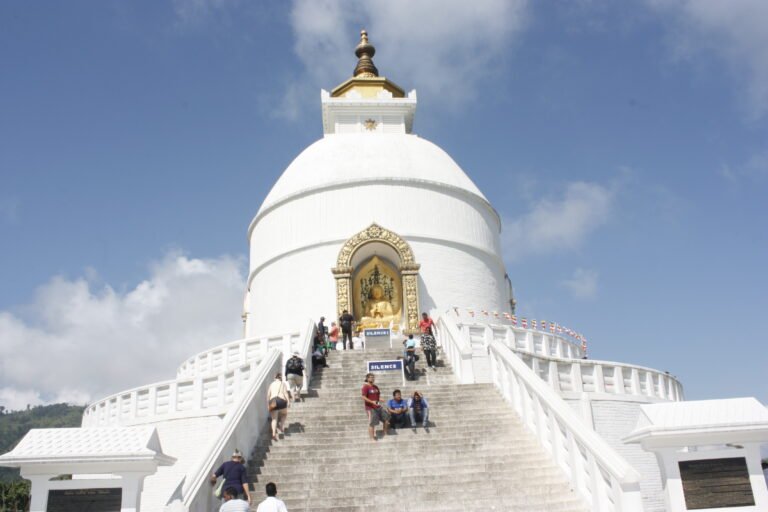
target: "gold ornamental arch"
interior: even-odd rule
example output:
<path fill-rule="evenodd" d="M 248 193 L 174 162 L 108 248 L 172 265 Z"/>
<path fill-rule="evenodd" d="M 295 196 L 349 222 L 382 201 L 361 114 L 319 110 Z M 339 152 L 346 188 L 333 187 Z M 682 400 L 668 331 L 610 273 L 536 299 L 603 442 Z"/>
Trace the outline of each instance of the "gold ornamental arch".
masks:
<path fill-rule="evenodd" d="M 420 264 L 416 263 L 411 247 L 403 238 L 394 232 L 373 223 L 369 227 L 355 234 L 345 242 L 339 252 L 335 268 L 331 269 L 336 281 L 337 307 L 337 316 L 344 310 L 353 311 L 352 294 L 352 276 L 356 270 L 352 265 L 352 258 L 358 250 L 365 245 L 376 242 L 388 245 L 396 252 L 400 260 L 397 268 L 402 278 L 402 297 L 405 315 L 405 326 L 406 332 L 415 333 L 419 332 L 419 310 L 418 277 Z"/>

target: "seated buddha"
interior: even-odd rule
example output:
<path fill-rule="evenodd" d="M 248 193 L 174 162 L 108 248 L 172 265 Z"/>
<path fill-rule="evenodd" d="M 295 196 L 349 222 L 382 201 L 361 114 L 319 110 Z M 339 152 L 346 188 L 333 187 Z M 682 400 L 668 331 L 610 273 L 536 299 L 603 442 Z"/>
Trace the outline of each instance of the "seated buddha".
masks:
<path fill-rule="evenodd" d="M 362 317 L 361 323 L 366 324 L 375 324 L 386 325 L 395 320 L 395 313 L 391 302 L 384 297 L 384 290 L 382 286 L 378 284 L 374 284 L 371 288 L 368 295 L 367 310 L 367 315 Z"/>

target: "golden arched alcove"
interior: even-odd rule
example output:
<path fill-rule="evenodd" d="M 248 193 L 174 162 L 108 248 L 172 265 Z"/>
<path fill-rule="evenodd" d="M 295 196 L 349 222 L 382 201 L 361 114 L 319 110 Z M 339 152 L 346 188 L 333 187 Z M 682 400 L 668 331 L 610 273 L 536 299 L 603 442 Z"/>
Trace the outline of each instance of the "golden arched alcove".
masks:
<path fill-rule="evenodd" d="M 352 312 L 361 327 L 370 326 L 388 326 L 390 322 L 394 325 L 401 326 L 408 332 L 417 332 L 419 319 L 418 276 L 419 265 L 415 261 L 410 245 L 398 235 L 374 223 L 364 230 L 354 235 L 343 244 L 337 259 L 337 266 L 332 269 L 336 282 L 338 315 L 344 310 Z"/>

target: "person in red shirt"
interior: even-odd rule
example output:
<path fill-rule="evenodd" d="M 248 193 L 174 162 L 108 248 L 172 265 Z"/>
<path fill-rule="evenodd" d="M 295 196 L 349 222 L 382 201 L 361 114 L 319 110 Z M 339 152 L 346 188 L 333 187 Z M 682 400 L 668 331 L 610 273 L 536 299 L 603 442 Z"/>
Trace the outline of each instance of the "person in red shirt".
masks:
<path fill-rule="evenodd" d="M 436 327 L 432 319 L 424 312 L 422 315 L 422 319 L 419 324 L 421 332 L 421 347 L 425 355 L 427 366 L 436 371 L 436 361 L 437 349 L 435 336 L 436 332 Z"/>
<path fill-rule="evenodd" d="M 426 312 L 422 312 L 422 319 L 419 324 L 419 327 L 422 334 L 429 334 L 435 336 L 436 334 L 436 327 L 433 321 Z"/>
<path fill-rule="evenodd" d="M 376 441 L 375 426 L 381 421 L 383 424 L 383 430 L 382 435 L 385 435 L 388 430 L 390 417 L 388 411 L 380 403 L 380 390 L 374 383 L 375 377 L 372 373 L 368 373 L 365 378 L 365 382 L 362 388 L 362 397 L 369 422 L 368 430 L 372 441 Z"/>

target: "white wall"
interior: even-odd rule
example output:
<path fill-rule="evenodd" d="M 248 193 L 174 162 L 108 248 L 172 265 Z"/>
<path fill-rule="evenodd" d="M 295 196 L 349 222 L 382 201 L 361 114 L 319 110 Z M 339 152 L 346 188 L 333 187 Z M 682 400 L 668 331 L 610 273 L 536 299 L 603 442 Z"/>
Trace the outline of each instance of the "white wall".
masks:
<path fill-rule="evenodd" d="M 338 253 L 345 241 L 374 222 L 400 235 L 411 244 L 416 262 L 420 263 L 420 291 L 423 310 L 467 304 L 491 310 L 507 311 L 508 303 L 500 247 L 498 218 L 483 199 L 467 192 L 439 188 L 433 184 L 395 182 L 391 183 L 377 182 L 301 195 L 269 211 L 256 222 L 251 234 L 250 293 L 247 305 L 249 317 L 246 336 L 267 332 L 283 332 L 295 327 L 297 319 L 325 317 L 331 319 L 335 314 L 335 281 L 330 269 L 336 265 Z"/>

